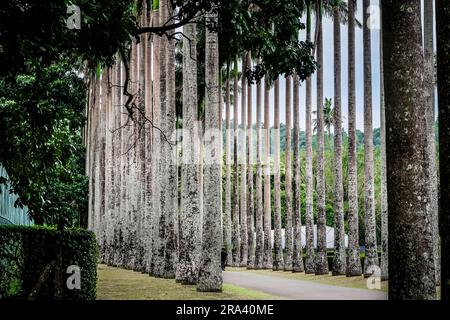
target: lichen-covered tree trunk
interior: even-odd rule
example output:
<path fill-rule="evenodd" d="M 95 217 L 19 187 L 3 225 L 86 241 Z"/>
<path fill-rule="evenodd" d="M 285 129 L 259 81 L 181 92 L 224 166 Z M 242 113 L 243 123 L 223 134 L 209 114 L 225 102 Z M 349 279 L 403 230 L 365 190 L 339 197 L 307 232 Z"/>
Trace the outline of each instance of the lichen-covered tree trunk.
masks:
<path fill-rule="evenodd" d="M 231 266 L 233 261 L 232 252 L 232 239 L 231 232 L 232 228 L 231 217 L 232 212 L 231 201 L 231 140 L 231 131 L 230 123 L 231 119 L 230 100 L 230 82 L 229 75 L 230 77 L 229 62 L 227 65 L 226 90 L 226 97 L 225 101 L 226 107 L 226 130 L 225 134 L 226 142 L 225 140 L 226 166 L 226 172 L 225 195 L 225 214 L 223 223 L 224 225 L 223 232 L 224 230 L 224 245 L 227 252 L 227 258 L 226 265 Z"/>
<path fill-rule="evenodd" d="M 108 84 L 107 69 L 104 69 L 102 73 L 101 86 L 101 102 L 99 106 L 100 110 L 99 123 L 99 164 L 98 162 L 99 172 L 98 180 L 99 184 L 98 188 L 98 236 L 100 247 L 99 255 L 100 261 L 105 262 L 107 257 L 105 257 L 107 242 L 107 234 L 106 204 L 106 194 L 105 190 L 106 182 L 106 165 L 105 160 L 107 152 L 106 151 L 106 132 L 107 112 L 106 110 L 108 105 L 107 98 Z"/>
<path fill-rule="evenodd" d="M 333 261 L 332 275 L 345 275 L 346 270 L 345 247 L 344 215 L 343 208 L 343 192 L 342 169 L 342 128 L 341 105 L 341 32 L 340 27 L 341 21 L 340 12 L 338 7 L 334 7 L 333 10 L 334 17 L 333 21 L 334 29 L 334 221 L 335 227 L 334 236 L 334 245 L 335 253 Z"/>
<path fill-rule="evenodd" d="M 154 178 L 155 184 L 154 190 L 153 213 L 155 217 L 153 231 L 153 243 L 152 268 L 152 274 L 156 277 L 163 277 L 164 273 L 164 267 L 165 229 L 165 217 L 163 213 L 162 203 L 162 199 L 164 192 L 163 169 L 165 160 L 163 154 L 163 148 L 162 144 L 166 142 L 162 133 L 154 128 L 153 133 L 155 137 L 153 156 L 158 161 L 155 161 L 157 167 Z M 153 113 L 155 125 L 162 129 L 163 125 L 163 117 L 166 112 L 166 45 L 167 39 L 164 37 L 155 38 L 155 47 L 159 49 L 156 56 L 158 70 L 155 70 L 155 92 L 159 87 L 159 96 L 155 100 L 154 113 Z M 163 25 L 166 21 L 166 9 L 162 4 L 159 8 L 159 25 Z"/>
<path fill-rule="evenodd" d="M 148 273 L 150 272 L 151 250 L 151 238 L 152 216 L 152 202 L 153 192 L 151 182 L 153 166 L 152 161 L 152 127 L 147 123 L 146 125 L 145 160 L 145 204 L 144 208 L 145 212 L 144 217 L 144 226 L 143 230 L 144 234 L 144 272 Z M 143 46 L 145 62 L 145 85 L 144 89 L 145 97 L 145 114 L 147 119 L 153 122 L 152 111 L 152 98 L 154 93 L 152 79 L 152 64 L 151 60 L 152 50 L 152 37 L 145 35 L 143 38 Z M 144 25 L 149 26 L 153 24 L 151 9 L 144 4 L 144 9 L 145 15 Z"/>
<path fill-rule="evenodd" d="M 113 135 L 115 176 L 114 183 L 114 212 L 113 247 L 114 253 L 112 263 L 113 266 L 120 266 L 120 245 L 121 241 L 120 237 L 120 233 L 122 226 L 120 206 L 121 204 L 121 199 L 120 195 L 121 191 L 122 167 L 122 155 L 121 142 L 122 138 L 121 121 L 121 86 L 120 88 L 121 80 L 121 62 L 118 58 L 114 67 L 114 79 L 113 84 L 115 85 L 113 91 L 114 100 L 113 105 L 114 119 L 114 130 Z"/>
<path fill-rule="evenodd" d="M 364 11 L 363 18 L 363 32 L 364 54 L 364 153 L 365 157 L 364 162 L 364 183 L 365 225 L 365 250 L 364 275 L 369 276 L 374 273 L 374 266 L 379 266 L 376 237 L 376 229 L 374 191 L 374 170 L 373 147 L 372 103 L 372 97 L 371 38 L 369 26 L 370 20 L 370 0 L 363 0 Z"/>
<path fill-rule="evenodd" d="M 179 261 L 176 273 L 176 280 L 183 283 L 192 284 L 197 283 L 198 268 L 201 250 L 200 189 L 199 179 L 200 172 L 199 159 L 198 121 L 197 116 L 198 112 L 197 107 L 197 63 L 194 57 L 197 57 L 196 40 L 196 23 L 184 25 L 183 32 L 186 36 L 183 40 L 183 108 L 182 112 L 183 116 L 183 136 L 181 172 L 181 198 L 180 219 L 179 238 L 180 244 Z"/>
<path fill-rule="evenodd" d="M 286 82 L 285 101 L 285 119 L 286 124 L 285 149 L 285 199 L 286 203 L 285 216 L 285 246 L 284 269 L 286 271 L 292 271 L 292 247 L 293 243 L 292 214 L 292 170 L 291 147 L 291 79 L 291 75 L 285 78 Z"/>
<path fill-rule="evenodd" d="M 240 181 L 241 185 L 240 190 L 240 236 L 241 240 L 240 243 L 241 247 L 240 254 L 240 266 L 244 267 L 247 265 L 248 253 L 247 221 L 247 183 L 246 160 L 247 119 L 246 116 L 247 111 L 246 98 L 246 78 L 243 71 L 241 77 L 241 139 L 240 152 L 241 156 L 240 173 Z M 245 70 L 246 61 L 245 56 L 242 60 L 242 70 Z"/>
<path fill-rule="evenodd" d="M 221 190 L 221 163 L 222 159 L 221 144 L 221 133 L 219 129 L 219 98 L 218 94 L 219 88 L 219 59 L 218 36 L 216 32 L 212 32 L 206 29 L 205 50 L 206 99 L 205 116 L 205 128 L 206 136 L 204 140 L 205 144 L 204 149 L 204 185 L 203 208 L 202 261 L 200 265 L 197 288 L 198 291 L 222 291 L 222 286 L 221 253 L 222 245 L 221 213 L 222 209 Z M 206 16 L 207 22 L 217 23 L 217 13 L 210 11 Z"/>
<path fill-rule="evenodd" d="M 133 270 L 135 269 L 138 252 L 137 248 L 138 240 L 137 230 L 138 222 L 138 194 L 139 190 L 138 183 L 138 176 L 137 172 L 138 168 L 137 159 L 138 154 L 137 151 L 139 146 L 135 142 L 138 136 L 137 118 L 138 119 L 137 113 L 134 113 L 128 123 L 130 126 L 127 154 L 128 152 L 128 168 L 129 172 L 128 183 L 128 203 L 127 207 L 128 211 L 128 241 L 126 241 L 126 268 Z M 137 46 L 136 41 L 133 40 L 131 46 L 131 53 L 129 67 L 129 74 L 130 78 L 129 87 L 129 91 L 137 95 L 137 78 L 138 74 L 137 55 Z"/>
<path fill-rule="evenodd" d="M 237 60 L 234 63 L 233 104 L 233 129 L 234 133 L 233 138 L 233 162 L 234 166 L 233 185 L 233 218 L 232 225 L 233 223 L 232 238 L 232 246 L 233 266 L 238 267 L 240 264 L 241 247 L 240 244 L 240 232 L 239 209 L 239 179 L 238 152 L 238 97 Z"/>
<path fill-rule="evenodd" d="M 428 176 L 429 182 L 428 181 L 430 195 L 429 214 L 433 220 L 434 248 L 436 279 L 438 286 L 440 282 L 440 241 L 438 223 L 438 210 L 436 158 L 435 129 L 435 69 L 434 46 L 434 19 L 433 0 L 424 1 L 424 46 L 425 68 L 425 85 L 427 89 L 426 94 L 426 115 L 428 137 L 427 150 L 427 160 L 429 172 Z"/>
<path fill-rule="evenodd" d="M 450 19 L 450 4 L 448 1 L 436 0 L 436 7 L 437 45 L 438 85 L 439 117 L 439 159 L 440 181 L 440 199 L 450 199 L 450 194 L 450 130 L 448 129 L 450 125 Z M 441 249 L 441 300 L 450 301 L 450 206 L 444 201 L 440 201 L 439 206 L 440 221 Z"/>
<path fill-rule="evenodd" d="M 262 139 L 261 132 L 262 110 L 261 111 L 262 103 L 261 99 L 262 97 L 261 86 L 261 82 L 257 83 L 256 98 L 256 129 L 257 139 L 256 162 L 256 204 L 255 208 L 256 234 L 255 263 L 255 269 L 262 269 L 264 265 L 264 229 L 263 225 L 264 217 L 263 196 L 262 185 Z"/>
<path fill-rule="evenodd" d="M 113 134 L 114 126 L 113 99 L 112 84 L 114 83 L 113 74 L 113 67 L 107 69 L 108 78 L 107 87 L 107 94 L 106 92 L 107 100 L 106 108 L 107 113 L 106 115 L 107 123 L 105 127 L 106 144 L 105 147 L 105 165 L 106 169 L 105 192 L 106 192 L 105 196 L 106 202 L 105 207 L 106 229 L 105 263 L 111 265 L 113 257 L 113 244 L 114 240 L 113 233 L 115 223 L 114 218 L 114 178 L 115 180 L 114 171 L 114 153 Z"/>
<path fill-rule="evenodd" d="M 319 65 L 317 72 L 317 156 L 316 181 L 317 203 L 317 252 L 315 262 L 316 266 L 315 273 L 319 275 L 322 274 L 328 274 L 328 270 L 326 234 L 326 222 L 325 199 L 325 186 L 324 163 L 324 125 L 323 102 L 323 58 L 322 15 L 322 1 L 319 0 L 317 4 L 317 12 L 318 20 L 317 24 L 318 28 L 317 35 L 317 61 Z"/>
<path fill-rule="evenodd" d="M 146 35 L 140 35 L 140 42 L 137 46 L 138 60 L 138 71 L 137 82 L 138 86 L 137 91 L 137 97 L 140 109 L 139 116 L 139 120 L 137 142 L 137 172 L 139 189 L 137 192 L 138 201 L 137 202 L 137 228 L 137 254 L 135 270 L 143 272 L 145 269 L 145 230 L 145 221 L 147 212 L 146 207 L 146 144 L 148 140 L 146 126 L 146 116 L 145 87 L 146 89 L 145 76 L 146 67 L 145 62 L 145 51 Z M 140 25 L 145 26 L 145 13 L 146 9 L 144 1 L 140 18 Z"/>
<path fill-rule="evenodd" d="M 387 199 L 386 154 L 386 136 L 385 113 L 384 75 L 383 54 L 383 43 L 382 32 L 380 32 L 380 139 L 381 169 L 380 167 L 381 174 L 380 197 L 381 205 L 380 203 L 381 211 L 381 259 L 380 263 L 381 273 L 381 280 L 388 280 L 388 208 Z"/>
<path fill-rule="evenodd" d="M 284 268 L 282 243 L 281 234 L 281 191 L 280 168 L 280 121 L 279 90 L 279 79 L 277 78 L 274 84 L 274 167 L 273 165 L 274 178 L 274 249 L 273 270 L 281 270 Z"/>
<path fill-rule="evenodd" d="M 306 243 L 305 272 L 310 274 L 315 272 L 314 243 L 314 235 L 313 226 L 314 222 L 313 213 L 313 169 L 312 146 L 312 89 L 312 80 L 310 76 L 306 80 L 306 133 L 305 131 L 306 139 L 306 151 L 305 166 L 306 188 L 305 215 L 305 237 Z M 306 40 L 311 42 L 311 2 L 308 1 L 307 6 L 307 21 Z"/>
<path fill-rule="evenodd" d="M 253 121 L 252 110 L 253 107 L 252 102 L 252 86 L 251 82 L 248 82 L 247 93 L 247 137 L 248 141 L 247 146 L 247 171 L 248 169 L 247 178 L 248 180 L 247 185 L 248 189 L 247 198 L 247 225 L 248 255 L 247 268 L 254 269 L 255 265 L 255 236 L 254 213 L 254 176 L 253 169 L 254 171 L 253 152 L 253 126 L 252 119 Z M 250 52 L 247 55 L 247 68 L 251 69 L 251 57 Z"/>
<path fill-rule="evenodd" d="M 129 119 L 127 115 L 124 106 L 121 109 L 121 133 L 122 137 L 121 142 L 121 151 L 122 149 L 121 158 L 121 195 L 120 212 L 121 228 L 119 234 L 120 243 L 119 266 L 125 267 L 127 256 L 129 251 L 127 246 L 128 236 L 128 230 L 129 226 L 128 221 L 129 193 L 127 188 L 129 176 L 129 152 L 127 152 L 129 147 L 130 131 L 128 124 Z M 121 63 L 121 85 L 125 86 L 125 70 L 124 63 Z M 121 105 L 122 107 L 126 99 L 124 96 L 122 90 L 121 97 Z"/>
<path fill-rule="evenodd" d="M 165 270 L 164 275 L 165 278 L 174 278 L 178 259 L 178 169 L 176 151 L 176 124 L 175 71 L 175 39 L 169 39 L 166 43 L 166 105 L 166 117 L 162 116 L 164 132 L 167 139 L 162 145 L 163 152 L 162 157 L 165 163 L 164 170 L 164 196 L 161 203 L 162 213 L 165 217 L 165 225 L 166 229 L 165 236 L 165 250 L 164 266 Z M 166 0 L 168 19 L 174 15 L 170 0 Z"/>
<path fill-rule="evenodd" d="M 346 266 L 347 264 L 346 276 L 358 276 L 362 274 L 362 270 L 359 252 L 359 227 L 358 204 L 357 173 L 356 135 L 356 109 L 355 86 L 355 12 L 354 1 L 349 1 L 348 4 L 348 203 L 348 245 Z"/>
<path fill-rule="evenodd" d="M 268 80 L 265 78 L 264 105 L 264 137 L 265 141 L 264 148 L 264 258 L 263 267 L 266 269 L 272 269 L 272 256 L 271 213 L 271 195 L 270 172 L 270 86 Z"/>
<path fill-rule="evenodd" d="M 150 231 L 151 252 L 149 272 L 150 275 L 154 275 L 155 265 L 155 257 L 157 257 L 157 244 L 159 240 L 158 234 L 160 217 L 159 190 L 159 184 L 158 180 L 160 156 L 160 132 L 155 127 L 160 127 L 160 75 L 159 71 L 160 67 L 160 61 L 159 57 L 160 53 L 160 36 L 154 36 L 152 40 L 153 46 L 152 50 L 153 58 L 153 88 L 152 117 L 153 125 L 151 131 L 152 142 L 151 147 L 152 161 L 151 184 L 152 193 L 151 202 L 151 207 L 152 211 Z M 152 24 L 155 26 L 159 25 L 159 8 L 153 8 L 153 20 Z"/>
<path fill-rule="evenodd" d="M 388 200 L 389 228 L 389 299 L 434 299 L 436 294 L 433 252 L 434 246 L 433 223 L 428 214 L 429 197 L 426 159 L 427 141 L 425 85 L 424 80 L 424 60 L 422 48 L 421 2 L 418 0 L 398 1 L 383 1 L 384 74 L 385 78 L 386 141 Z"/>
<path fill-rule="evenodd" d="M 293 158 L 294 163 L 293 164 L 294 177 L 293 192 L 294 201 L 293 214 L 293 240 L 292 263 L 292 272 L 304 272 L 301 237 L 301 183 L 299 147 L 300 121 L 300 117 L 299 88 L 300 84 L 298 75 L 294 75 L 293 80 L 293 143 L 294 147 Z"/>

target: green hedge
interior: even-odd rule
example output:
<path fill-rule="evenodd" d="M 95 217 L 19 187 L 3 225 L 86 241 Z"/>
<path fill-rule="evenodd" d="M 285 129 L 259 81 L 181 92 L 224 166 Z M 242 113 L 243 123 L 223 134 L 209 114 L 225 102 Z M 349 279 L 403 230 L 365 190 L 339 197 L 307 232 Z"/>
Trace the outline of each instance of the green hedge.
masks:
<path fill-rule="evenodd" d="M 0 226 L 0 299 L 64 299 L 87 300 L 95 299 L 96 295 L 98 247 L 95 236 L 92 232 L 81 229 L 69 229 L 62 231 L 46 227 Z M 70 290 L 65 283 L 73 273 L 65 273 L 70 265 L 77 265 L 80 269 L 80 276 L 81 288 Z"/>

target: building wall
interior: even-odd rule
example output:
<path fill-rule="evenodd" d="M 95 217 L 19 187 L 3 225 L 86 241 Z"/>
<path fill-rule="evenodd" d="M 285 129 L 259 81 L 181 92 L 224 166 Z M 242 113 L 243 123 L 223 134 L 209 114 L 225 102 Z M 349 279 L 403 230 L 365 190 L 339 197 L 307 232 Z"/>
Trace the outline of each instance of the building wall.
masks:
<path fill-rule="evenodd" d="M 5 184 L 0 184 L 0 224 L 30 225 L 32 225 L 32 220 L 27 216 L 28 209 L 25 205 L 24 208 L 16 207 L 15 208 L 14 204 L 18 197 L 16 194 L 10 193 L 9 185 L 8 182 Z M 5 168 L 0 165 L 0 177 L 4 177 L 8 180 L 8 176 Z"/>

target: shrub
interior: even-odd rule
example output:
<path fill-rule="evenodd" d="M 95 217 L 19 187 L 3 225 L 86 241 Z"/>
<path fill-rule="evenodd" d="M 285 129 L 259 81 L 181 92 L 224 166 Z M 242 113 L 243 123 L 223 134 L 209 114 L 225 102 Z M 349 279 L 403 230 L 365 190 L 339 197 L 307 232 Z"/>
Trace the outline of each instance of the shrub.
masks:
<path fill-rule="evenodd" d="M 95 299 L 96 294 L 98 246 L 94 234 L 90 231 L 79 229 L 68 229 L 61 231 L 52 228 L 35 226 L 31 227 L 19 226 L 0 226 L 0 299 L 8 298 L 13 299 L 64 299 L 87 300 Z M 81 284 L 80 289 L 69 289 L 66 282 L 73 273 L 66 273 L 67 268 L 72 265 L 78 266 L 80 270 L 80 278 Z"/>

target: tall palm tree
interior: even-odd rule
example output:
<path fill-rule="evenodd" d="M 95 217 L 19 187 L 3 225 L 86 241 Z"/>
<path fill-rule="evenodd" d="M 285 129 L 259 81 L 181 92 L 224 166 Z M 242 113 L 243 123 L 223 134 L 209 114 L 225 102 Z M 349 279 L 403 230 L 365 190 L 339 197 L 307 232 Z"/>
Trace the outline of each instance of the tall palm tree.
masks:
<path fill-rule="evenodd" d="M 274 84 L 274 154 L 274 164 L 273 168 L 274 174 L 274 185 L 275 189 L 274 198 L 274 249 L 273 270 L 283 270 L 283 255 L 281 233 L 281 202 L 280 195 L 281 191 L 280 170 L 280 118 L 279 111 L 280 113 L 279 100 L 279 79 L 277 78 Z"/>
<path fill-rule="evenodd" d="M 333 111 L 334 119 L 334 191 L 334 215 L 335 233 L 334 244 L 335 252 L 332 270 L 333 275 L 344 275 L 346 271 L 345 248 L 344 214 L 343 209 L 343 193 L 342 170 L 342 130 L 341 107 L 341 33 L 340 26 L 341 20 L 339 6 L 340 1 L 334 2 L 334 17 L 333 21 L 334 29 L 334 113 Z"/>
<path fill-rule="evenodd" d="M 128 117 L 123 106 L 125 99 L 122 91 L 120 96 L 121 114 L 121 128 L 122 126 L 121 135 L 121 158 L 120 162 L 121 170 L 121 187 L 120 196 L 121 200 L 120 207 L 120 215 L 121 227 L 119 236 L 122 240 L 119 250 L 119 266 L 124 267 L 126 266 L 126 252 L 128 251 L 126 248 L 127 231 L 128 205 L 128 196 L 129 192 L 127 187 L 129 175 L 129 153 L 124 151 L 128 150 L 129 134 L 129 126 L 127 126 Z M 120 85 L 125 86 L 125 69 L 124 64 L 122 61 L 120 66 L 121 72 L 121 78 Z"/>
<path fill-rule="evenodd" d="M 376 232 L 375 207 L 374 198 L 374 170 L 373 147 L 372 105 L 372 91 L 371 50 L 371 31 L 368 24 L 370 21 L 370 0 L 363 0 L 363 31 L 364 53 L 364 149 L 365 161 L 364 182 L 365 196 L 364 200 L 365 206 L 365 257 L 364 272 L 365 276 L 369 276 L 374 272 L 370 270 L 370 266 L 378 266 L 379 264 L 377 251 Z"/>
<path fill-rule="evenodd" d="M 146 124 L 145 162 L 145 186 L 144 190 L 145 196 L 144 234 L 144 265 L 146 274 L 150 272 L 151 240 L 151 224 L 152 219 L 151 215 L 152 195 L 151 181 L 152 173 L 152 141 L 151 128 Z M 151 61 L 152 49 L 152 38 L 144 35 L 143 38 L 143 46 L 145 69 L 145 85 L 144 89 L 145 97 L 145 116 L 152 121 L 152 98 L 153 94 L 152 85 L 152 65 Z M 145 1 L 143 12 L 144 10 L 143 23 L 146 26 L 152 26 L 151 3 L 148 8 Z"/>
<path fill-rule="evenodd" d="M 448 199 L 450 196 L 450 151 L 449 147 L 450 135 L 448 128 L 450 124 L 450 90 L 449 86 L 450 82 L 450 65 L 449 61 L 450 43 L 450 34 L 448 31 L 450 28 L 450 4 L 448 1 L 436 0 L 436 12 L 437 58 L 438 82 L 439 120 L 440 124 L 439 129 L 439 159 L 440 181 L 440 199 Z M 441 248 L 441 300 L 450 301 L 450 207 L 443 201 L 439 203 L 440 220 Z"/>
<path fill-rule="evenodd" d="M 352 0 L 348 2 L 348 96 L 348 185 L 348 200 L 349 204 L 348 215 L 348 243 L 346 267 L 346 276 L 358 276 L 362 274 L 362 271 L 359 252 L 359 228 L 357 182 L 357 165 L 356 142 L 356 112 L 355 89 L 355 7 L 356 1 Z"/>
<path fill-rule="evenodd" d="M 145 80 L 146 68 L 145 56 L 146 50 L 146 37 L 143 33 L 140 37 L 140 42 L 137 46 L 138 60 L 138 95 L 140 112 L 139 113 L 139 127 L 143 128 L 138 136 L 139 136 L 138 145 L 138 160 L 138 183 L 139 187 L 138 198 L 138 208 L 140 208 L 142 214 L 138 214 L 138 245 L 137 243 L 138 254 L 136 264 L 136 270 L 143 272 L 145 269 L 145 253 L 147 246 L 145 242 L 147 234 L 145 231 L 147 225 L 145 220 L 147 215 L 146 204 L 146 179 L 147 175 L 146 168 L 146 152 L 147 140 L 149 139 L 146 128 L 146 97 L 145 92 L 150 90 L 146 90 L 146 84 Z M 139 19 L 141 26 L 145 26 L 146 20 L 146 2 L 143 1 Z"/>
<path fill-rule="evenodd" d="M 105 252 L 104 263 L 110 264 L 112 241 L 112 228 L 113 224 L 112 220 L 113 200 L 112 196 L 113 192 L 111 191 L 113 182 L 112 157 L 113 148 L 112 141 L 112 122 L 111 101 L 112 95 L 110 83 L 112 82 L 111 77 L 111 68 L 107 68 L 106 71 L 107 76 L 106 83 L 107 92 L 105 94 L 106 98 L 105 109 L 106 114 L 105 135 L 105 230 Z"/>
<path fill-rule="evenodd" d="M 435 120 L 435 70 L 434 47 L 434 19 L 433 0 L 424 2 L 424 45 L 426 88 L 427 88 L 426 98 L 426 103 L 427 107 L 426 111 L 427 115 L 428 145 L 427 153 L 429 174 L 429 178 L 430 206 L 430 216 L 433 217 L 434 234 L 435 236 L 434 249 L 436 276 L 437 284 L 440 280 L 440 263 L 439 252 L 440 240 L 438 226 L 438 209 L 437 186 L 436 156 L 435 135 L 435 130 L 434 126 Z"/>
<path fill-rule="evenodd" d="M 138 184 L 137 170 L 138 172 L 137 155 L 137 148 L 135 148 L 134 141 L 136 141 L 138 130 L 137 122 L 138 118 L 136 113 L 131 120 L 131 125 L 130 132 L 131 140 L 129 144 L 129 177 L 131 186 L 129 193 L 129 202 L 128 211 L 129 223 L 128 242 L 129 250 L 127 262 L 127 266 L 129 269 L 136 270 L 138 253 L 137 247 L 138 239 L 137 231 L 138 207 L 138 197 L 139 187 L 136 187 Z M 137 90 L 138 70 L 137 59 L 137 46 L 136 41 L 133 41 L 131 45 L 130 74 L 130 89 L 133 94 L 136 94 Z"/>
<path fill-rule="evenodd" d="M 240 240 L 240 232 L 239 209 L 239 185 L 238 162 L 238 71 L 237 60 L 234 63 L 234 75 L 233 94 L 234 120 L 233 124 L 234 136 L 233 135 L 234 142 L 234 146 L 233 150 L 234 154 L 234 168 L 233 191 L 233 226 L 232 237 L 233 253 L 232 251 L 233 259 L 233 265 L 237 267 L 240 265 L 240 257 L 241 253 Z"/>
<path fill-rule="evenodd" d="M 176 266 L 178 261 L 177 224 L 178 219 L 176 215 L 178 211 L 178 169 L 175 148 L 173 147 L 176 143 L 176 137 L 175 133 L 176 127 L 175 71 L 175 39 L 169 39 L 166 43 L 167 47 L 166 78 L 167 83 L 166 86 L 166 115 L 163 119 L 164 127 L 166 136 L 170 143 L 167 142 L 163 143 L 164 154 L 163 158 L 165 162 L 164 172 L 165 176 L 164 201 L 161 205 L 165 219 L 166 232 L 165 245 L 165 269 L 164 278 L 174 278 Z M 169 0 L 166 4 L 168 12 L 168 18 L 173 17 L 173 10 Z"/>
<path fill-rule="evenodd" d="M 226 162 L 226 175 L 225 198 L 225 206 L 224 229 L 224 245 L 227 251 L 227 260 L 226 264 L 231 267 L 232 263 L 232 257 L 231 216 L 232 211 L 231 206 L 231 151 L 230 140 L 231 136 L 230 129 L 230 121 L 231 117 L 230 112 L 230 66 L 227 62 L 226 89 L 226 97 L 225 101 L 226 107 L 226 140 L 225 144 Z"/>
<path fill-rule="evenodd" d="M 292 268 L 293 272 L 304 272 L 301 237 L 301 192 L 300 167 L 299 144 L 300 125 L 299 122 L 299 88 L 300 84 L 298 75 L 294 75 L 293 88 L 293 123 L 294 121 L 293 129 L 294 161 L 293 167 L 294 173 L 294 177 L 293 194 L 294 198 L 293 217 L 293 237 Z"/>
<path fill-rule="evenodd" d="M 199 272 L 197 290 L 202 291 L 222 291 L 221 251 L 222 247 L 221 224 L 221 209 L 222 205 L 221 196 L 221 149 L 219 125 L 220 121 L 219 116 L 219 74 L 218 37 L 217 33 L 206 29 L 205 52 L 206 97 L 205 120 L 205 130 L 210 133 L 209 139 L 205 139 L 204 185 L 203 208 L 202 255 L 202 262 Z M 206 19 L 211 21 L 211 23 L 217 23 L 217 13 L 211 11 L 206 14 Z"/>
<path fill-rule="evenodd" d="M 264 262 L 263 264 L 265 269 L 272 269 L 273 264 L 272 261 L 272 251 L 271 218 L 271 201 L 270 166 L 270 96 L 270 87 L 269 80 L 265 77 L 264 106 L 264 122 L 265 140 L 264 175 Z"/>
<path fill-rule="evenodd" d="M 387 193 L 386 160 L 386 134 L 385 111 L 384 77 L 383 52 L 383 39 L 381 29 L 380 32 L 380 132 L 381 166 L 381 184 L 380 188 L 381 200 L 381 257 L 380 265 L 381 271 L 381 280 L 388 280 L 388 212 Z"/>
<path fill-rule="evenodd" d="M 162 200 L 164 193 L 163 169 L 166 159 L 164 159 L 163 146 L 164 141 L 162 133 L 157 130 L 153 130 L 155 138 L 153 154 L 157 162 L 157 166 L 158 170 L 155 170 L 155 175 L 154 179 L 155 183 L 154 192 L 155 192 L 153 208 L 153 212 L 155 217 L 154 222 L 152 268 L 151 266 L 152 274 L 156 277 L 163 277 L 164 273 L 164 259 L 165 229 L 165 217 L 163 213 Z M 167 39 L 163 37 L 155 39 L 155 47 L 160 49 L 155 57 L 154 61 L 158 62 L 154 77 L 157 81 L 155 83 L 155 90 L 160 93 L 155 97 L 155 101 L 153 113 L 155 125 L 159 125 L 159 129 L 163 127 L 163 117 L 166 112 L 166 45 Z M 167 6 L 161 3 L 158 11 L 159 21 L 159 25 L 164 25 L 167 20 Z"/>
<path fill-rule="evenodd" d="M 253 129 L 253 125 L 252 120 L 253 120 L 252 111 L 253 106 L 252 103 L 252 83 L 248 80 L 247 97 L 247 110 L 248 114 L 247 116 L 248 120 L 247 127 L 247 138 L 248 136 L 247 151 L 248 155 L 247 159 L 248 163 L 247 166 L 248 172 L 247 176 L 248 180 L 247 186 L 248 186 L 247 212 L 248 246 L 248 258 L 247 267 L 251 269 L 255 268 L 255 239 L 254 232 L 255 234 L 254 215 L 254 181 L 253 177 L 254 173 L 253 152 L 253 137 L 252 133 Z M 251 55 L 249 51 L 247 54 L 247 68 L 251 70 Z"/>
<path fill-rule="evenodd" d="M 114 251 L 113 266 L 120 266 L 120 234 L 122 225 L 121 216 L 121 194 L 122 172 L 122 150 L 121 146 L 122 134 L 122 130 L 115 130 L 113 143 L 115 146 L 115 153 L 114 158 L 116 163 L 115 182 L 115 209 L 114 213 L 115 217 L 114 236 Z M 117 84 L 114 89 L 115 103 L 113 106 L 115 115 L 115 128 L 120 128 L 121 126 L 121 76 L 121 61 L 117 58 L 114 70 L 115 75 L 115 79 L 114 83 Z M 150 255 L 149 260 L 150 262 Z"/>
<path fill-rule="evenodd" d="M 305 220 L 306 253 L 305 262 L 305 273 L 315 273 L 314 236 L 313 226 L 314 222 L 313 213 L 313 174 L 312 143 L 312 125 L 311 121 L 312 109 L 312 80 L 310 76 L 306 80 L 306 152 L 305 165 L 306 187 Z M 307 15 L 306 38 L 307 41 L 311 41 L 312 9 L 312 0 L 307 0 Z"/>
<path fill-rule="evenodd" d="M 256 222 L 256 237 L 255 260 L 255 269 L 262 269 L 264 260 L 264 229 L 263 225 L 264 217 L 263 197 L 262 188 L 262 148 L 261 125 L 261 104 L 261 85 L 262 87 L 261 81 L 257 83 L 256 102 L 256 111 L 257 115 L 256 120 L 257 147 L 256 162 L 256 204 L 255 208 Z"/>
<path fill-rule="evenodd" d="M 240 235 L 241 239 L 241 254 L 240 265 L 244 267 L 247 265 L 248 253 L 247 223 L 247 194 L 246 150 L 247 123 L 246 112 L 247 114 L 246 95 L 246 78 L 243 71 L 241 74 L 241 145 L 241 159 L 240 172 L 241 176 L 240 203 L 240 223 L 241 231 Z M 242 60 L 242 70 L 244 70 L 246 65 L 246 57 L 244 56 Z"/>
<path fill-rule="evenodd" d="M 317 198 L 317 251 L 315 263 L 316 265 L 315 274 L 328 274 L 328 265 L 326 249 L 326 222 L 325 199 L 325 187 L 324 164 L 324 127 L 323 108 L 321 108 L 323 101 L 323 59 L 322 16 L 322 1 L 320 0 L 316 3 L 317 21 L 318 30 L 316 31 L 317 35 L 317 61 L 320 67 L 317 71 L 317 170 L 316 184 Z"/>
<path fill-rule="evenodd" d="M 427 150 L 426 139 L 428 133 L 425 125 L 426 107 L 424 92 L 424 60 L 422 48 L 421 7 L 421 0 L 403 0 L 399 1 L 382 1 L 383 23 L 383 48 L 386 118 L 386 150 L 389 161 L 387 168 L 388 201 L 389 209 L 389 299 L 434 299 L 436 294 L 433 252 L 433 223 L 428 214 L 427 208 L 429 200 L 426 160 L 425 150 Z"/>
<path fill-rule="evenodd" d="M 285 199 L 286 203 L 285 216 L 285 251 L 284 270 L 288 271 L 292 271 L 292 247 L 293 243 L 292 216 L 292 170 L 291 147 L 291 76 L 286 77 L 285 108 L 286 135 L 285 139 L 285 164 L 286 168 L 285 175 Z"/>
<path fill-rule="evenodd" d="M 191 23 L 183 26 L 183 32 L 186 36 L 183 40 L 183 108 L 182 112 L 183 118 L 183 148 L 181 168 L 181 191 L 179 241 L 180 241 L 179 260 L 176 271 L 176 280 L 183 283 L 192 284 L 197 282 L 198 267 L 201 247 L 201 239 L 200 190 L 199 177 L 200 173 L 199 160 L 199 142 L 197 137 L 199 130 L 198 126 L 197 93 L 197 68 L 196 23 Z"/>

